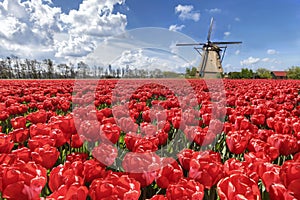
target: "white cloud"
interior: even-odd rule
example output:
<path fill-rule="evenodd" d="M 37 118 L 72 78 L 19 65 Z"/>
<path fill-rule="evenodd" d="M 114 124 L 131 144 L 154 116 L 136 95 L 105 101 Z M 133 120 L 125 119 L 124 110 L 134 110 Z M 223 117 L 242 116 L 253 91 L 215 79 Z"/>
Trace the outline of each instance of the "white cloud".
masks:
<path fill-rule="evenodd" d="M 182 25 L 178 26 L 177 24 L 175 25 L 170 25 L 169 30 L 172 31 L 181 31 L 185 26 L 186 25 Z"/>
<path fill-rule="evenodd" d="M 270 58 L 264 58 L 260 60 L 263 62 L 269 62 L 270 60 Z"/>
<path fill-rule="evenodd" d="M 43 2 L 44 2 L 51 5 L 52 4 L 53 4 L 52 0 L 43 0 Z"/>
<path fill-rule="evenodd" d="M 275 50 L 273 49 L 268 49 L 267 52 L 267 54 L 272 55 L 279 53 Z"/>
<path fill-rule="evenodd" d="M 214 9 L 209 9 L 208 12 L 212 14 L 221 13 L 222 10 L 218 8 L 212 8 Z"/>
<path fill-rule="evenodd" d="M 235 53 L 235 55 L 239 55 L 240 54 L 240 50 L 236 50 Z"/>
<path fill-rule="evenodd" d="M 4 54 L 13 54 L 17 56 L 28 57 L 33 57 L 35 52 L 39 54 L 43 52 L 47 52 L 51 51 L 51 44 L 53 44 L 53 36 L 56 31 L 60 31 L 60 25 L 59 16 L 61 12 L 61 8 L 51 7 L 45 4 L 41 0 L 31 1 L 22 1 L 24 2 L 17 1 L 5 0 L 2 2 L 0 2 L 0 21 L 1 25 L 0 36 L 0 50 L 3 54 L 1 56 L 5 56 Z"/>
<path fill-rule="evenodd" d="M 166 66 L 162 63 L 168 63 L 167 66 L 178 66 L 181 70 L 180 65 L 182 66 L 186 63 L 197 64 L 200 62 L 200 55 L 192 48 L 182 48 L 175 45 L 179 43 L 196 43 L 193 39 L 179 32 L 171 31 L 167 29 L 151 27 L 144 28 L 140 28 L 127 31 L 123 34 L 112 37 L 97 45 L 96 49 L 91 53 L 87 57 L 84 61 L 90 65 L 100 65 L 107 66 L 108 64 L 117 63 L 121 67 L 131 64 L 139 69 L 139 64 L 147 68 L 146 64 L 152 66 L 156 65 L 161 66 Z M 147 62 L 152 59 L 152 64 Z M 142 56 L 148 57 L 146 59 Z M 138 50 L 142 49 L 142 51 Z"/>
<path fill-rule="evenodd" d="M 122 53 L 120 57 L 110 64 L 114 67 L 122 67 L 127 66 L 132 70 L 136 69 L 140 69 L 151 70 L 160 69 L 163 71 L 173 71 L 182 72 L 184 71 L 186 67 L 190 67 L 190 63 L 188 63 L 177 56 L 166 51 L 163 51 L 158 49 L 154 49 L 148 48 L 150 49 L 143 49 L 127 50 L 123 52 Z"/>
<path fill-rule="evenodd" d="M 231 64 L 225 64 L 227 65 L 223 65 L 223 68 L 224 72 L 227 72 L 240 71 L 241 68 L 239 66 Z"/>
<path fill-rule="evenodd" d="M 66 59 L 74 57 L 86 56 L 89 52 L 93 51 L 99 41 L 103 41 L 107 37 L 123 32 L 127 24 L 127 19 L 125 15 L 118 13 L 113 13 L 114 4 L 121 4 L 126 0 L 83 0 L 78 10 L 71 10 L 69 14 L 63 14 L 61 8 L 53 7 L 52 0 L 27 0 L 23 1 L 17 0 L 3 0 L 3 2 L 0 1 L 0 22 L 1 26 L 0 33 L 0 48 L 1 56 L 14 55 L 21 57 L 40 59 L 46 58 L 57 59 Z"/>
<path fill-rule="evenodd" d="M 240 64 L 244 66 L 252 65 L 257 63 L 262 59 L 258 58 L 255 58 L 251 56 L 252 57 L 250 57 L 246 59 L 241 61 Z"/>
<path fill-rule="evenodd" d="M 237 16 L 234 20 L 238 22 L 240 21 L 240 18 L 238 17 Z"/>
<path fill-rule="evenodd" d="M 84 56 L 91 52 L 95 49 L 97 43 L 101 41 L 106 37 L 116 35 L 124 32 L 127 24 L 127 20 L 126 15 L 118 13 L 112 13 L 115 4 L 120 4 L 124 1 L 116 0 L 84 0 L 80 5 L 78 10 L 71 10 L 68 15 L 66 14 L 61 14 L 62 21 L 66 24 L 66 28 L 69 35 L 69 40 L 65 41 L 58 45 L 58 49 L 57 56 Z"/>
<path fill-rule="evenodd" d="M 194 10 L 194 7 L 191 5 L 180 5 L 180 4 L 175 7 L 175 13 L 178 14 L 179 14 L 179 18 L 182 20 L 187 20 L 191 19 L 189 20 L 199 21 L 200 17 L 200 12 L 196 12 L 192 10 Z"/>
<path fill-rule="evenodd" d="M 232 33 L 230 32 L 226 31 L 228 32 L 224 32 L 224 36 L 227 37 Z"/>

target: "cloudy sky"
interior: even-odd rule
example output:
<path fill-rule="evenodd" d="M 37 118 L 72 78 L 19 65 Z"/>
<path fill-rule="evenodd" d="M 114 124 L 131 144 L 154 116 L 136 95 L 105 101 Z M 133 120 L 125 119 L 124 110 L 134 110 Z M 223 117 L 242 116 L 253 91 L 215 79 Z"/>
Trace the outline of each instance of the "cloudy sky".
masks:
<path fill-rule="evenodd" d="M 163 67 L 169 70 L 183 71 L 186 66 L 196 66 L 199 62 L 199 54 L 191 47 L 176 47 L 175 44 L 179 42 L 205 42 L 211 17 L 215 19 L 211 41 L 243 41 L 241 45 L 232 45 L 228 47 L 223 63 L 224 71 L 235 71 L 245 67 L 255 69 L 259 67 L 263 67 L 273 70 L 283 70 L 295 65 L 300 65 L 300 0 L 228 0 L 224 2 L 217 0 L 206 1 L 202 0 L 0 0 L 0 57 L 13 55 L 23 58 L 41 59 L 52 58 L 56 63 L 84 61 L 92 65 L 105 65 L 110 64 L 118 66 L 127 65 L 131 67 L 141 67 L 146 68 Z"/>

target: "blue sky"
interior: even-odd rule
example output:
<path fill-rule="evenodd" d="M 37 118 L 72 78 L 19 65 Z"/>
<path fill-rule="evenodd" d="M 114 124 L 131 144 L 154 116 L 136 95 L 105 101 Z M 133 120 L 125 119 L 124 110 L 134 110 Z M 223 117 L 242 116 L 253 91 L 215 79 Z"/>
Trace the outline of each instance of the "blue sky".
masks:
<path fill-rule="evenodd" d="M 215 21 L 211 41 L 243 41 L 241 45 L 230 45 L 227 50 L 223 64 L 224 71 L 236 71 L 245 66 L 255 70 L 259 67 L 264 67 L 273 70 L 283 70 L 295 65 L 300 66 L 300 0 L 229 0 L 225 1 L 215 0 L 206 1 L 202 0 L 111 0 L 38 0 L 33 1 L 25 0 L 0 0 L 0 23 L 5 25 L 0 32 L 0 56 L 14 55 L 31 58 L 41 59 L 48 57 L 58 62 L 75 62 L 82 60 L 92 64 L 106 64 L 114 62 L 121 66 L 125 62 L 133 67 L 160 64 L 173 65 L 165 60 L 178 56 L 174 61 L 174 70 L 182 71 L 186 66 L 196 66 L 199 62 L 199 55 L 190 47 L 173 48 L 175 42 L 205 42 L 211 17 L 214 17 Z M 133 42 L 127 39 L 128 35 L 138 39 L 139 43 Z M 178 57 L 186 58 L 190 64 L 182 62 L 178 62 Z M 150 52 L 148 46 L 153 43 L 150 49 L 157 49 L 156 53 Z M 126 32 L 130 33 L 125 37 L 119 37 Z M 137 50 L 141 48 L 148 49 L 144 51 Z M 112 46 L 119 47 L 113 50 Z M 155 37 L 151 36 L 152 30 Z M 157 52 L 161 52 L 160 57 Z"/>

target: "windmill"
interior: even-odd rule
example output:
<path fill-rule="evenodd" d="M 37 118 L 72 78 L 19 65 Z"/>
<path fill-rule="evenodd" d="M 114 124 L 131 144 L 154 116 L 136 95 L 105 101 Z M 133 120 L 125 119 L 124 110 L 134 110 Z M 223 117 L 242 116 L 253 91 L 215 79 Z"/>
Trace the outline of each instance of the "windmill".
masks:
<path fill-rule="evenodd" d="M 193 43 L 195 44 L 181 43 L 175 45 L 178 46 L 203 46 L 201 47 L 194 47 L 195 50 L 200 54 L 202 58 L 199 66 L 197 72 L 197 76 L 203 77 L 206 78 L 216 78 L 218 74 L 223 73 L 222 63 L 225 53 L 228 44 L 239 44 L 243 42 L 212 42 L 210 39 L 211 36 L 214 19 L 212 17 L 211 20 L 206 43 Z"/>

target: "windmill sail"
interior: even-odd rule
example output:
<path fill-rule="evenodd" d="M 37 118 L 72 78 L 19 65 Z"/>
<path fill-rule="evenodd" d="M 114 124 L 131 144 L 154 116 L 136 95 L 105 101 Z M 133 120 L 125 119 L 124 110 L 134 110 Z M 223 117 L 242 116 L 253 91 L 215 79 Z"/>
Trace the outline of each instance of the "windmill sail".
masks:
<path fill-rule="evenodd" d="M 205 43 L 184 43 L 176 44 L 176 46 L 202 46 L 202 53 L 200 54 L 202 57 L 200 64 L 198 68 L 198 76 L 206 78 L 217 78 L 219 74 L 223 74 L 222 62 L 227 45 L 232 44 L 239 44 L 243 43 L 241 41 L 237 41 L 227 42 L 221 41 L 215 42 L 211 42 L 211 37 L 213 26 L 214 20 L 212 17 L 211 20 L 208 32 L 207 38 L 207 42 Z M 221 56 L 220 52 L 224 49 L 223 53 Z M 198 51 L 199 48 L 193 47 Z M 218 45 L 222 45 L 223 46 L 218 46 Z"/>
<path fill-rule="evenodd" d="M 210 43 L 211 32 L 212 34 L 213 23 L 214 19 L 212 17 L 211 20 L 210 25 L 207 38 L 208 43 L 209 41 Z"/>

